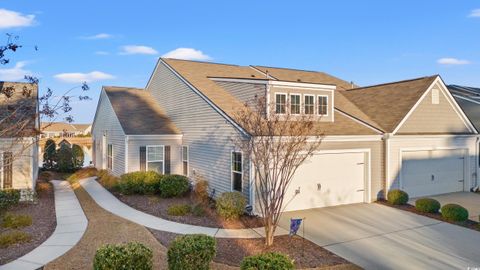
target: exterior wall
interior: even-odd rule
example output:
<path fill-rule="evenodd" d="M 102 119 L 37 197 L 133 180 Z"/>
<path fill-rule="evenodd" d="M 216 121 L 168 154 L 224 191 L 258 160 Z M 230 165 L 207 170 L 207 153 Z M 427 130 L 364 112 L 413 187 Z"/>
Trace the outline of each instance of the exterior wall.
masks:
<path fill-rule="evenodd" d="M 163 63 L 159 63 L 146 90 L 150 92 L 172 121 L 183 132 L 183 145 L 189 146 L 189 175 L 194 180 L 199 176 L 209 181 L 210 189 L 215 189 L 215 195 L 232 190 L 231 177 L 231 151 L 235 150 L 235 146 L 232 140 L 242 135 L 233 125 L 210 105 L 197 93 L 178 77 Z M 250 190 L 249 183 L 248 161 L 244 152 L 243 155 L 244 159 L 243 166 L 243 179 L 242 186 L 243 192 L 248 198 Z"/>
<path fill-rule="evenodd" d="M 106 169 L 106 164 L 102 164 L 106 161 L 106 149 L 103 149 L 103 137 L 106 133 L 106 141 L 105 148 L 108 144 L 112 144 L 113 150 L 113 167 L 111 173 L 117 176 L 125 173 L 125 135 L 121 126 L 116 116 L 105 92 L 102 90 L 92 130 L 92 135 L 95 142 L 95 162 L 94 166 L 98 169 Z"/>
<path fill-rule="evenodd" d="M 261 96 L 265 97 L 266 89 L 266 85 L 264 84 L 245 83 L 237 82 L 227 82 L 219 81 L 215 82 L 224 89 L 231 93 L 235 97 L 243 102 L 247 102 L 253 100 L 256 95 L 260 97 Z"/>
<path fill-rule="evenodd" d="M 466 149 L 466 159 L 467 159 L 465 171 L 465 189 L 467 190 L 475 185 L 476 179 L 476 173 L 478 169 L 476 139 L 476 135 L 466 136 L 406 136 L 396 136 L 390 139 L 389 164 L 387 184 L 388 189 L 402 188 L 400 184 L 400 173 L 402 164 L 401 155 L 401 149 L 435 150 L 436 149 Z"/>
<path fill-rule="evenodd" d="M 32 144 L 32 138 L 27 138 L 25 144 L 28 147 L 24 149 L 20 145 L 12 146 L 12 140 L 8 139 L 4 139 L 0 140 L 0 164 L 1 164 L 2 155 L 4 151 L 8 151 L 13 153 L 14 158 L 13 165 L 12 188 L 15 189 L 34 189 L 36 181 L 38 174 L 38 143 Z M 3 188 L 3 166 L 0 165 L 0 185 L 0 189 Z M 16 139 L 13 143 L 17 144 L 20 142 Z"/>
<path fill-rule="evenodd" d="M 399 134 L 414 133 L 470 133 L 467 127 L 457 113 L 451 102 L 455 102 L 448 99 L 444 88 L 437 84 L 434 88 L 429 90 L 427 94 L 417 107 L 407 119 L 398 131 Z M 439 104 L 432 104 L 432 90 L 437 88 L 439 95 Z"/>

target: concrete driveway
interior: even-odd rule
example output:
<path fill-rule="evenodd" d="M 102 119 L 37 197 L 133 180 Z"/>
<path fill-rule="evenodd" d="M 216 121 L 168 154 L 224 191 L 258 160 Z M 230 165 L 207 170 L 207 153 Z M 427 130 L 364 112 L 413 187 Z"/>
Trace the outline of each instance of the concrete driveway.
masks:
<path fill-rule="evenodd" d="M 446 204 L 453 203 L 458 204 L 464 207 L 468 210 L 470 219 L 475 221 L 479 221 L 480 209 L 480 193 L 464 192 L 457 192 L 455 193 L 451 193 L 434 196 L 427 196 L 431 198 L 438 200 L 442 206 Z M 410 204 L 415 205 L 416 198 L 414 198 L 409 201 Z"/>
<path fill-rule="evenodd" d="M 467 267 L 480 267 L 480 233 L 475 231 L 435 220 L 401 210 L 373 203 L 374 204 L 360 204 L 287 212 L 282 215 L 281 227 L 288 229 L 290 218 L 305 218 L 305 238 L 366 269 L 467 269 Z M 302 236 L 302 228 L 298 233 Z"/>

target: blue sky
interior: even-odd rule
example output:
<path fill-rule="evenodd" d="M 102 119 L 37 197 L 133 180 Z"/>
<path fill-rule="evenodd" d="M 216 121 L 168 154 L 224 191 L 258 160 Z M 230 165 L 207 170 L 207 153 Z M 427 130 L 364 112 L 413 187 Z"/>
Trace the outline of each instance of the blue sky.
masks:
<path fill-rule="evenodd" d="M 49 1 L 5 0 L 0 3 L 0 39 L 5 32 L 21 36 L 19 41 L 24 47 L 12 57 L 13 61 L 9 65 L 0 67 L 0 80 L 17 80 L 27 72 L 40 77 L 40 89 L 52 88 L 57 94 L 77 85 L 83 80 L 89 81 L 91 101 L 75 103 L 73 114 L 76 122 L 92 122 L 101 85 L 111 85 L 144 87 L 154 67 L 157 58 L 163 55 L 245 65 L 253 64 L 323 71 L 360 85 L 368 85 L 440 73 L 447 84 L 461 84 L 480 87 L 480 3 L 476 1 L 311 1 L 137 1 Z"/>

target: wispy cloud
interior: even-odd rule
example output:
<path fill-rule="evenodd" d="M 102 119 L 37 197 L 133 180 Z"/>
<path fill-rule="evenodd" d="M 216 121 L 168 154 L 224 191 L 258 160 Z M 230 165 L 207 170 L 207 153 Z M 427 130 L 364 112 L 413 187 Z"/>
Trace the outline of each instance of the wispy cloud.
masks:
<path fill-rule="evenodd" d="M 470 61 L 461 59 L 453 58 L 441 58 L 437 60 L 437 63 L 443 65 L 466 65 L 471 63 Z"/>
<path fill-rule="evenodd" d="M 207 61 L 212 59 L 211 57 L 203 53 L 202 51 L 191 48 L 178 48 L 174 50 L 173 50 L 162 55 L 162 57 L 189 60 L 202 60 Z"/>
<path fill-rule="evenodd" d="M 153 48 L 148 46 L 140 45 L 128 45 L 121 47 L 121 51 L 120 54 L 123 55 L 141 54 L 152 55 L 158 54 L 158 52 Z"/>
<path fill-rule="evenodd" d="M 6 29 L 10 28 L 23 27 L 32 26 L 35 22 L 35 15 L 29 14 L 31 15 L 25 15 L 18 12 L 13 11 L 5 9 L 0 9 L 0 29 Z"/>
<path fill-rule="evenodd" d="M 114 79 L 116 77 L 110 74 L 98 71 L 93 71 L 89 73 L 62 73 L 54 75 L 54 78 L 63 82 L 70 83 L 78 83 L 87 82 L 87 83 L 99 81 L 106 80 Z"/>
<path fill-rule="evenodd" d="M 89 36 L 85 36 L 79 37 L 82 39 L 92 40 L 105 39 L 110 39 L 114 37 L 114 35 L 105 33 L 101 33 L 97 34 Z"/>
<path fill-rule="evenodd" d="M 109 55 L 110 53 L 106 51 L 96 51 L 95 54 L 98 55 Z"/>
<path fill-rule="evenodd" d="M 0 81 L 16 81 L 23 80 L 26 75 L 32 75 L 34 74 L 30 71 L 23 68 L 29 63 L 26 61 L 18 61 L 13 68 L 10 68 L 0 69 Z"/>
<path fill-rule="evenodd" d="M 472 10 L 468 17 L 480 17 L 480 9 L 475 9 L 473 10 Z"/>

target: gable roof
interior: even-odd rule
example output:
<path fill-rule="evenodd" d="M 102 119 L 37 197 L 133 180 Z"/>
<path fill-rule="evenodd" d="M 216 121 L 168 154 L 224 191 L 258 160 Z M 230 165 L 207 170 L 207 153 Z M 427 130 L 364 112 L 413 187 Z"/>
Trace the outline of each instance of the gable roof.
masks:
<path fill-rule="evenodd" d="M 173 134 L 181 134 L 180 130 L 176 127 L 172 121 L 168 118 L 163 110 L 154 99 L 149 92 L 142 90 L 144 89 L 108 86 L 103 88 L 124 131 L 126 135 L 150 135 Z"/>
<path fill-rule="evenodd" d="M 87 128 L 91 126 L 91 124 L 79 124 L 63 122 L 42 122 L 41 125 L 41 131 L 43 132 L 47 131 L 48 132 L 55 132 L 60 131 L 58 132 L 67 131 L 71 132 L 78 131 L 85 131 Z"/>
<path fill-rule="evenodd" d="M 471 87 L 455 85 L 449 85 L 448 89 L 455 99 L 456 101 L 478 131 L 480 129 L 480 88 Z"/>

